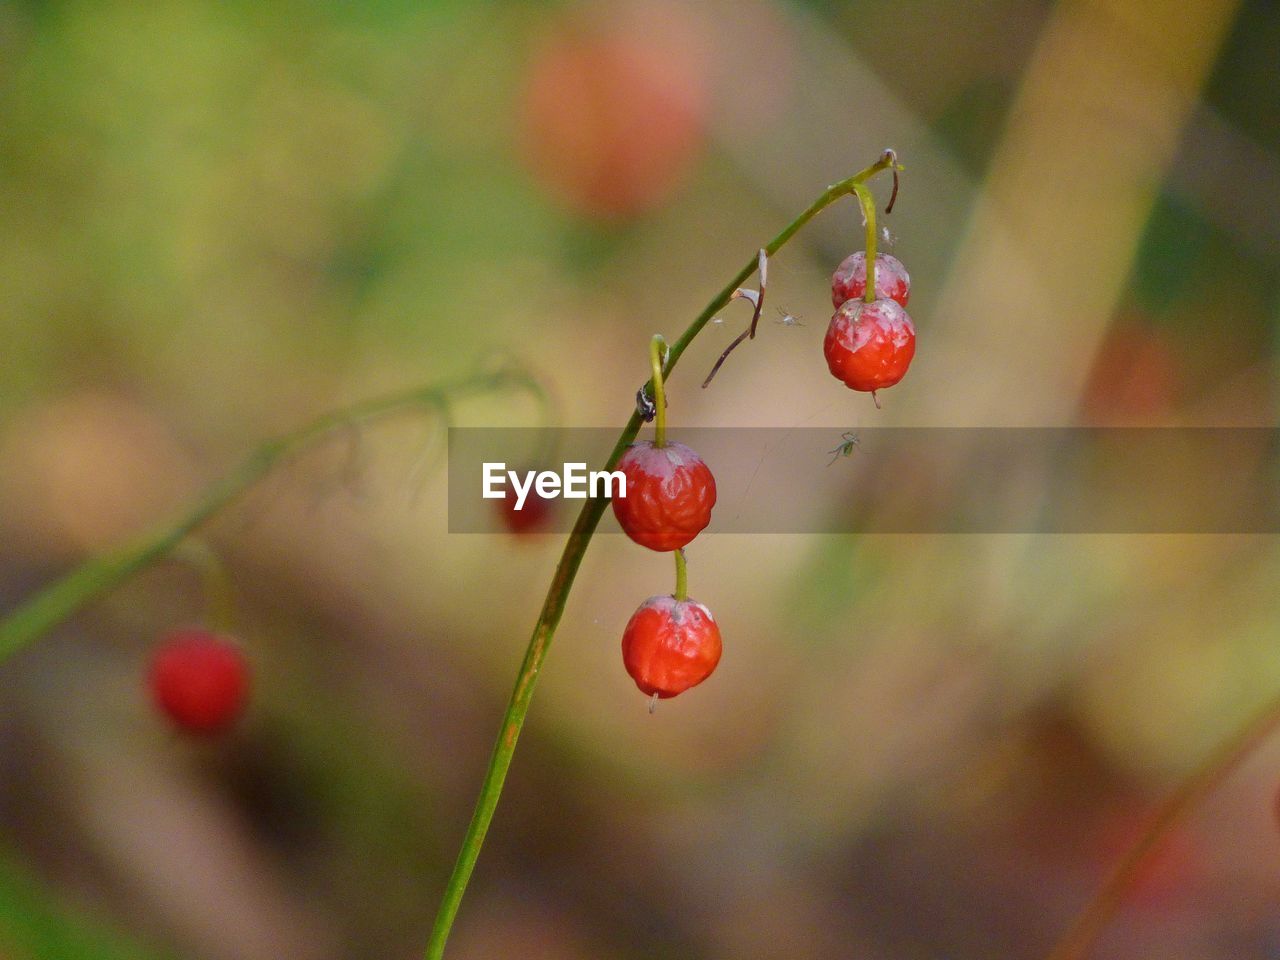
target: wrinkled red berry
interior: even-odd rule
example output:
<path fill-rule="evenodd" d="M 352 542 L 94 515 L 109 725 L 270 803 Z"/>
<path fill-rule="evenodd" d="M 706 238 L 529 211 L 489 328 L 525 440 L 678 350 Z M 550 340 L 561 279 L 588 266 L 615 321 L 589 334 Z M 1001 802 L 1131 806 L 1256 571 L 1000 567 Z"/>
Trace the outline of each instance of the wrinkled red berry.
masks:
<path fill-rule="evenodd" d="M 893 385 L 903 378 L 915 353 L 915 331 L 909 316 L 895 300 L 883 299 L 870 303 L 853 299 L 841 305 L 831 320 L 824 342 L 824 351 L 831 373 L 852 389 L 862 391 L 873 391 Z"/>
<path fill-rule="evenodd" d="M 211 734 L 222 732 L 234 724 L 243 713 L 248 700 L 250 676 L 249 664 L 240 647 L 228 639 L 203 628 L 194 627 L 176 630 L 166 635 L 153 653 L 147 681 L 154 701 L 178 728 L 190 733 Z"/>
<path fill-rule="evenodd" d="M 660 448 L 649 441 L 641 441 L 632 445 L 619 460 L 617 467 L 626 477 L 626 495 L 613 497 L 613 510 L 623 531 L 636 543 L 657 551 L 671 551 L 687 545 L 708 525 L 716 498 L 716 487 L 713 474 L 697 453 L 684 444 L 670 441 Z"/>
<path fill-rule="evenodd" d="M 846 258 L 836 269 L 832 277 L 832 304 L 837 307 L 850 300 L 863 298 L 866 287 L 866 252 L 858 251 Z M 878 253 L 876 257 L 875 284 L 876 299 L 892 299 L 905 308 L 909 300 L 910 277 L 904 265 L 890 254 Z"/>
<path fill-rule="evenodd" d="M 625 668 L 642 692 L 662 698 L 672 697 L 702 682 L 713 672 L 721 657 L 722 643 L 719 629 L 711 613 L 705 606 L 691 599 L 679 601 L 672 595 L 649 597 L 630 618 L 623 633 L 622 650 Z"/>

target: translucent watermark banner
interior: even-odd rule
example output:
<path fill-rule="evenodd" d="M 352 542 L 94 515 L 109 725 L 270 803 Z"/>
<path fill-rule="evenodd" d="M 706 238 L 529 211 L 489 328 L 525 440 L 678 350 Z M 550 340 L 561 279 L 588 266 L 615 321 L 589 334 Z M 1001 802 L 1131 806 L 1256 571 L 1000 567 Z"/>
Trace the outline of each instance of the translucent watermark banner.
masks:
<path fill-rule="evenodd" d="M 1243 534 L 1280 532 L 1280 428 L 877 428 L 847 430 L 824 428 L 698 428 L 670 430 L 670 437 L 695 449 L 715 474 L 718 500 L 706 533 L 1202 533 Z M 450 533 L 470 533 L 509 530 L 511 512 L 540 511 L 530 529 L 567 533 L 586 497 L 622 496 L 618 476 L 607 476 L 603 467 L 617 437 L 615 429 L 453 428 L 449 429 L 448 514 Z M 600 532 L 620 532 L 610 510 L 600 525 Z"/>

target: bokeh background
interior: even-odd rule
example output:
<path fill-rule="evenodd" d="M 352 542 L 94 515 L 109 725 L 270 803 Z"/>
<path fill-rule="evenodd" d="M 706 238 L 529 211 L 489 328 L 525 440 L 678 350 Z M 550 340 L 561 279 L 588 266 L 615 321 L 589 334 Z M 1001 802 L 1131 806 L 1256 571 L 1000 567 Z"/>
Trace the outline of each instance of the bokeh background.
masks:
<path fill-rule="evenodd" d="M 826 375 L 821 357 L 830 270 L 862 241 L 855 205 L 831 208 L 772 262 L 767 320 L 704 393 L 697 384 L 747 316 L 736 304 L 692 346 L 670 386 L 672 425 L 830 427 L 833 441 L 860 425 L 1273 425 L 1280 221 L 1280 9 L 1265 0 L 659 2 L 36 2 L 5 1 L 0 11 L 0 595 L 5 610 L 89 555 L 166 520 L 264 440 L 339 405 L 514 356 L 542 373 L 566 426 L 622 426 L 654 332 L 676 335 L 754 252 L 823 189 L 895 147 L 907 170 L 889 228 L 912 275 L 919 355 L 880 411 Z M 648 714 L 617 653 L 622 626 L 641 599 L 671 589 L 670 561 L 608 534 L 593 543 L 548 663 L 497 818 L 449 946 L 452 958 L 1030 958 L 1043 956 L 1165 793 L 1280 688 L 1280 553 L 1272 536 L 714 536 L 690 548 L 691 592 L 718 613 L 727 652 L 708 683 Z M 159 563 L 0 667 L 0 958 L 407 959 L 421 952 L 561 537 L 447 534 L 438 420 L 426 414 L 341 435 L 282 468 L 203 532 L 225 563 L 256 680 L 252 708 L 233 736 L 192 743 L 153 712 L 141 678 L 161 632 L 206 616 L 200 574 L 181 561 Z M 1098 957 L 1265 958 L 1280 952 L 1280 838 L 1273 813 L 1280 743 L 1266 743 L 1175 832 L 1105 935 Z M 539 416 L 526 397 L 474 398 L 451 412 L 460 424 L 526 425 Z M 901 478 L 930 497 L 946 474 Z"/>

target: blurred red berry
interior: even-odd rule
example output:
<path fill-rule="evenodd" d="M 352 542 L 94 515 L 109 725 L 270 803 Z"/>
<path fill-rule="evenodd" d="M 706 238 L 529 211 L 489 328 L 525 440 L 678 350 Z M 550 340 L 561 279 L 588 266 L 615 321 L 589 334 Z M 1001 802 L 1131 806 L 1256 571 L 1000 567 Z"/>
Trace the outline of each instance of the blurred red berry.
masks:
<path fill-rule="evenodd" d="M 1159 424 L 1176 409 L 1181 384 L 1178 360 L 1166 337 L 1157 329 L 1144 323 L 1124 321 L 1108 331 L 1099 347 L 1083 390 L 1081 405 L 1082 418 L 1093 426 L 1114 426 L 1142 424 Z"/>
<path fill-rule="evenodd" d="M 856 298 L 841 305 L 831 320 L 824 342 L 824 351 L 831 373 L 853 390 L 875 391 L 898 383 L 906 373 L 915 352 L 915 332 L 910 317 L 895 300 L 882 299 L 869 303 Z"/>
<path fill-rule="evenodd" d="M 909 300 L 910 277 L 904 265 L 890 254 L 878 253 L 876 257 L 875 284 L 876 299 L 892 299 L 905 308 Z M 847 301 L 862 298 L 866 288 L 866 252 L 858 251 L 845 259 L 836 269 L 832 278 L 832 295 L 833 305 L 838 307 Z"/>
<path fill-rule="evenodd" d="M 594 21 L 574 20 L 563 23 L 535 54 L 528 71 L 519 108 L 522 153 L 534 176 L 579 214 L 601 221 L 625 220 L 650 211 L 665 202 L 688 173 L 701 152 L 706 135 L 706 78 L 692 22 L 679 5 L 648 2 L 605 8 Z"/>
<path fill-rule="evenodd" d="M 709 610 L 693 599 L 678 600 L 671 595 L 649 597 L 635 612 L 624 629 L 622 644 L 624 666 L 642 693 L 663 698 L 672 697 L 702 682 L 713 672 L 721 657 L 722 643 L 718 626 Z"/>
<path fill-rule="evenodd" d="M 500 519 L 507 530 L 515 535 L 523 535 L 541 532 L 547 529 L 554 513 L 555 501 L 541 497 L 534 489 L 529 490 L 519 510 L 516 506 L 518 497 L 513 489 L 508 488 L 507 492 L 503 499 L 496 501 Z"/>
<path fill-rule="evenodd" d="M 217 734 L 231 727 L 244 712 L 249 695 L 250 671 L 246 657 L 238 645 L 228 639 L 203 628 L 193 627 L 176 630 L 166 635 L 153 653 L 148 676 L 148 683 L 155 703 L 180 730 L 196 734 Z"/>
<path fill-rule="evenodd" d="M 682 443 L 669 441 L 661 448 L 648 441 L 641 441 L 632 445 L 619 460 L 617 467 L 626 477 L 626 497 L 615 496 L 613 500 L 614 513 L 624 532 L 635 542 L 656 551 L 672 551 L 688 544 L 709 524 L 716 497 L 716 486 L 713 474 L 697 453 Z"/>
<path fill-rule="evenodd" d="M 1125 896 L 1136 905 L 1152 908 L 1168 905 L 1187 895 L 1204 877 L 1205 856 L 1200 839 L 1189 827 L 1180 824 L 1166 829 L 1156 846 L 1148 852 L 1132 877 Z M 1107 866 L 1112 866 L 1128 855 L 1139 841 L 1144 840 L 1151 826 L 1150 817 L 1129 809 L 1117 808 L 1103 813 L 1096 843 L 1098 859 Z"/>

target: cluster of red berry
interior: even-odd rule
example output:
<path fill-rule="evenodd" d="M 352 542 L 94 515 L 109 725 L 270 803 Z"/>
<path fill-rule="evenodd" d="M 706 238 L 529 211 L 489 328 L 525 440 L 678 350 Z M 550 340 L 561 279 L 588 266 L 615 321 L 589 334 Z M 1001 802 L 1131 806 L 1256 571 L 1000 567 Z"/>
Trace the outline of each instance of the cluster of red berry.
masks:
<path fill-rule="evenodd" d="M 894 385 L 903 378 L 915 353 L 915 329 L 905 309 L 908 301 L 910 280 L 904 265 L 890 254 L 876 254 L 874 258 L 872 292 L 868 294 L 866 253 L 859 251 L 846 258 L 832 276 L 832 298 L 836 311 L 829 325 L 824 342 L 824 353 L 831 373 L 851 389 L 871 392 L 878 405 L 876 390 Z"/>
<path fill-rule="evenodd" d="M 665 441 L 665 400 L 662 381 L 661 337 L 655 337 L 651 349 L 653 398 L 643 388 L 637 398 L 644 419 L 656 419 L 655 440 L 634 443 L 616 465 L 626 478 L 626 495 L 613 500 L 613 510 L 623 531 L 635 542 L 656 551 L 676 551 L 678 583 L 674 594 L 650 597 L 635 612 L 624 630 L 622 642 L 624 666 L 641 691 L 656 698 L 672 697 L 707 679 L 721 659 L 722 643 L 718 626 L 708 608 L 686 596 L 683 548 L 708 525 L 717 495 L 713 474 L 698 454 L 682 443 Z M 902 262 L 889 254 L 874 255 L 869 289 L 867 255 L 860 250 L 844 260 L 832 276 L 832 298 L 836 309 L 823 344 L 830 372 L 851 389 L 870 392 L 879 406 L 876 391 L 900 382 L 915 354 L 915 329 L 905 309 L 911 280 Z M 761 291 L 736 291 L 754 303 L 756 309 L 751 328 L 732 345 L 753 333 L 763 299 L 766 253 L 760 252 Z M 733 346 L 729 347 L 703 385 L 707 385 Z"/>
<path fill-rule="evenodd" d="M 661 337 L 655 337 L 651 352 L 653 371 L 655 440 L 633 443 L 616 465 L 626 478 L 625 495 L 613 498 L 613 510 L 621 528 L 635 543 L 659 552 L 676 552 L 677 578 L 675 593 L 649 597 L 634 613 L 623 631 L 622 648 L 624 667 L 642 692 L 655 698 L 670 698 L 705 680 L 717 666 L 722 652 L 721 634 L 709 608 L 687 596 L 684 548 L 709 524 L 717 493 L 713 474 L 699 455 L 685 444 L 665 440 L 665 406 L 660 355 Z"/>
<path fill-rule="evenodd" d="M 617 465 L 626 478 L 626 497 L 614 497 L 613 508 L 621 528 L 634 542 L 659 552 L 678 551 L 677 588 L 675 594 L 649 597 L 634 614 L 623 631 L 622 648 L 625 667 L 643 693 L 669 698 L 707 679 L 719 661 L 723 647 L 718 627 L 708 608 L 684 594 L 681 572 L 683 568 L 683 548 L 709 524 L 717 493 L 713 474 L 699 455 L 683 443 L 642 441 L 629 448 Z"/>
<path fill-rule="evenodd" d="M 626 478 L 626 495 L 613 498 L 613 511 L 623 531 L 635 542 L 654 551 L 676 553 L 676 591 L 648 598 L 632 615 L 622 634 L 623 665 L 642 692 L 655 698 L 670 698 L 702 682 L 714 671 L 723 653 L 720 630 L 708 608 L 687 596 L 684 548 L 709 524 L 716 497 L 715 477 L 700 456 L 685 444 L 665 440 L 664 341 L 656 336 L 650 346 L 652 381 L 637 397 L 644 420 L 656 420 L 654 440 L 633 443 L 616 465 Z M 915 329 L 906 312 L 910 282 L 905 266 L 890 254 L 875 254 L 870 264 L 861 250 L 844 259 L 832 276 L 832 299 L 836 309 L 823 342 L 829 370 L 851 389 L 872 393 L 902 380 L 915 353 Z M 201 628 L 172 632 L 155 652 L 149 677 L 153 698 L 177 727 L 190 732 L 215 733 L 232 726 L 246 707 L 249 669 L 242 651 L 225 638 Z M 767 263 L 766 251 L 760 251 L 760 291 L 734 291 L 755 305 L 751 327 L 725 352 L 703 385 L 707 385 L 732 348 L 755 332 L 763 301 Z M 546 517 L 546 502 L 538 498 L 526 515 L 504 501 L 504 516 L 515 533 L 536 529 Z M 868 223 L 868 248 L 874 243 L 874 210 L 863 207 Z"/>

